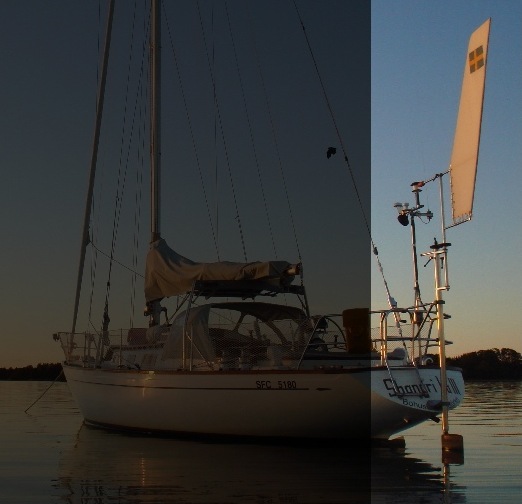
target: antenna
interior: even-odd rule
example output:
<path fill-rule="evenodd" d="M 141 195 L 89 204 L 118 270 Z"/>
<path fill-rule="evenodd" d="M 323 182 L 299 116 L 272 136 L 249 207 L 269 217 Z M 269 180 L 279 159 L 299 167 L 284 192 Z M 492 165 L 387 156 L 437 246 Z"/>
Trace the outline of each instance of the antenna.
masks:
<path fill-rule="evenodd" d="M 410 207 L 409 203 L 395 203 L 394 206 L 398 213 L 397 219 L 400 224 L 404 226 L 410 225 L 412 250 L 412 251 L 414 286 L 414 304 L 416 308 L 422 305 L 418 275 L 417 250 L 417 242 L 416 235 L 415 218 L 425 217 L 430 221 L 433 217 L 433 213 L 429 210 L 422 212 L 421 209 L 425 208 L 420 202 L 420 193 L 426 182 L 420 181 L 422 182 L 413 182 L 411 185 L 415 199 L 415 203 L 413 207 Z"/>

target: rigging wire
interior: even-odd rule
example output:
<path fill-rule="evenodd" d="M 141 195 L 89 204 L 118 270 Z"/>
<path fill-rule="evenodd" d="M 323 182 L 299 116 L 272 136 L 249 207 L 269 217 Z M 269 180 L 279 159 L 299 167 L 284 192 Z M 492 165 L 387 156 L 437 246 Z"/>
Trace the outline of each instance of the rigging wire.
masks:
<path fill-rule="evenodd" d="M 136 22 L 136 2 L 135 0 L 132 24 L 132 31 L 127 70 L 126 88 L 125 93 L 123 117 L 123 124 L 121 134 L 120 148 L 118 168 L 118 176 L 116 190 L 113 224 L 111 248 L 107 286 L 105 304 L 105 311 L 108 311 L 108 302 L 110 294 L 110 284 L 112 273 L 112 267 L 118 232 L 122 205 L 126 182 L 128 165 L 127 163 L 123 164 L 125 137 L 127 128 L 128 114 L 128 107 L 131 69 L 133 58 L 134 39 Z M 132 132 L 131 130 L 129 145 L 132 138 Z M 132 131 L 134 125 L 132 123 Z"/>
<path fill-rule="evenodd" d="M 137 283 L 137 277 L 142 275 L 137 274 L 138 264 L 138 254 L 139 250 L 141 221 L 142 200 L 143 178 L 143 172 L 145 164 L 145 158 L 144 154 L 146 149 L 145 144 L 145 126 L 140 130 L 142 134 L 141 150 L 138 146 L 138 151 L 137 155 L 138 159 L 136 174 L 135 210 L 134 219 L 133 253 L 132 258 L 132 267 L 134 271 L 131 280 L 130 318 L 130 327 L 134 327 L 134 319 L 136 295 Z"/>
<path fill-rule="evenodd" d="M 117 260 L 112 257 L 111 257 L 110 253 L 107 253 L 103 251 L 93 243 L 91 243 L 91 245 L 98 253 L 107 258 L 110 259 L 111 262 L 116 264 L 122 267 L 130 272 L 134 275 L 139 277 L 144 278 L 144 275 L 140 273 L 136 270 Z"/>
<path fill-rule="evenodd" d="M 142 194 L 143 182 L 143 174 L 142 170 L 144 165 L 144 157 L 142 153 L 144 152 L 144 144 L 142 149 L 138 156 L 140 162 L 136 171 L 136 181 L 137 187 L 135 195 L 135 204 L 134 227 L 133 247 L 132 264 L 133 274 L 131 278 L 130 318 L 130 327 L 134 327 L 134 319 L 137 283 L 137 277 L 142 275 L 137 274 L 138 262 L 139 240 L 140 231 Z"/>
<path fill-rule="evenodd" d="M 102 72 L 99 80 L 97 98 L 96 102 L 95 127 L 93 142 L 89 175 L 89 181 L 85 209 L 83 223 L 80 257 L 76 287 L 74 310 L 71 333 L 75 333 L 81 292 L 81 288 L 84 271 L 84 266 L 87 247 L 90 241 L 90 233 L 91 215 L 93 199 L 93 194 L 99 143 L 99 136 L 101 128 L 101 122 L 103 113 L 104 97 L 108 59 L 111 38 L 114 7 L 114 0 L 111 0 L 108 6 L 105 46 L 103 51 Z"/>
<path fill-rule="evenodd" d="M 89 305 L 87 320 L 91 320 L 94 295 L 94 291 L 97 266 L 97 253 L 96 249 L 91 248 L 90 275 L 90 282 Z M 101 28 L 102 24 L 101 11 L 101 0 L 98 1 L 98 23 L 97 46 L 97 55 L 96 76 L 96 89 L 99 89 L 100 71 L 100 60 L 101 38 Z M 95 235 L 97 231 L 94 225 L 96 221 L 96 207 L 95 198 L 93 198 L 91 206 L 91 221 L 89 224 L 89 242 L 93 243 L 95 239 Z M 96 92 L 95 97 L 95 114 L 98 108 L 98 97 Z"/>
<path fill-rule="evenodd" d="M 201 184 L 208 216 L 215 248 L 218 260 L 219 261 L 220 257 L 216 233 L 213 222 L 208 198 L 201 167 L 200 159 L 199 159 L 193 127 L 182 79 L 176 51 L 174 45 L 169 23 L 165 10 L 165 6 L 163 3 L 163 7 L 165 14 L 165 18 L 170 45 L 174 61 L 183 102 L 189 130 L 192 142 L 193 149 L 196 160 L 196 163 Z"/>
<path fill-rule="evenodd" d="M 249 131 L 250 138 L 255 164 L 266 217 L 273 250 L 276 258 L 277 258 L 277 252 L 272 225 L 268 208 L 267 200 L 259 163 L 249 111 L 246 98 L 242 75 L 239 63 L 236 45 L 229 14 L 228 6 L 228 2 L 225 1 L 225 10 L 234 56 L 241 92 L 244 110 Z"/>
<path fill-rule="evenodd" d="M 214 111 L 214 139 L 213 137 L 214 145 L 214 183 L 215 205 L 216 236 L 216 242 L 219 244 L 219 200 L 219 179 L 217 143 L 218 130 L 216 106 L 217 100 L 215 81 L 212 81 Z M 215 68 L 215 45 L 214 4 L 212 4 L 211 13 L 211 22 L 212 44 L 212 61 L 211 65 L 214 70 Z M 220 259 L 218 254 L 218 256 L 218 262 Z"/>
<path fill-rule="evenodd" d="M 297 252 L 298 254 L 299 262 L 302 263 L 302 258 L 296 227 L 289 195 L 288 186 L 282 160 L 280 146 L 279 146 L 277 130 L 268 93 L 267 90 L 258 49 L 256 42 L 252 19 L 248 5 L 246 4 L 248 19 L 251 28 L 250 31 L 252 39 L 252 43 L 256 60 L 258 72 L 269 119 L 270 127 L 279 169 L 282 181 L 282 184 L 289 213 L 290 220 Z"/>
<path fill-rule="evenodd" d="M 114 258 L 125 191 L 129 166 L 130 156 L 135 130 L 137 112 L 139 109 L 140 97 L 143 97 L 143 79 L 146 60 L 146 55 L 148 54 L 146 41 L 142 46 L 142 55 L 138 79 L 138 86 L 135 97 L 134 106 L 130 122 L 130 131 L 126 137 L 127 126 L 129 119 L 129 101 L 130 91 L 131 71 L 133 60 L 133 52 L 136 28 L 136 13 L 137 1 L 135 1 L 135 6 L 132 27 L 132 31 L 127 76 L 126 88 L 124 106 L 123 122 L 121 138 L 119 164 L 116 194 L 115 199 L 113 226 L 108 278 L 106 286 L 106 294 L 103 318 L 104 327 L 108 326 L 109 318 L 108 312 L 111 284 L 112 270 L 113 263 L 117 262 Z M 145 29 L 145 40 L 150 27 L 150 20 L 146 20 Z M 124 153 L 125 149 L 125 138 L 128 138 L 127 142 L 126 153 Z"/>
<path fill-rule="evenodd" d="M 316 58 L 312 48 L 301 16 L 295 1 L 293 1 L 300 22 L 307 45 L 322 91 L 337 137 L 342 149 L 345 162 L 347 166 L 352 182 L 363 218 L 366 229 L 371 241 L 372 247 L 375 251 L 375 246 L 366 214 L 351 165 L 348 158 L 347 150 L 345 146 L 329 99 L 324 82 L 322 78 Z"/>
<path fill-rule="evenodd" d="M 132 267 L 134 271 L 131 280 L 130 314 L 129 327 L 134 327 L 134 320 L 137 284 L 137 278 L 143 275 L 137 274 L 138 264 L 138 258 L 140 238 L 140 231 L 142 203 L 143 175 L 145 165 L 146 145 L 146 125 L 143 119 L 147 114 L 146 107 L 149 102 L 148 95 L 149 88 L 145 86 L 140 87 L 141 97 L 141 105 L 139 109 L 139 117 L 138 124 L 143 125 L 138 130 L 138 139 L 141 138 L 141 142 L 137 142 L 136 186 L 135 197 L 134 229 L 133 244 Z M 147 27 L 148 19 L 144 20 L 144 32 L 147 33 Z"/>
<path fill-rule="evenodd" d="M 223 144 L 224 154 L 232 193 L 235 212 L 235 219 L 237 223 L 245 262 L 248 260 L 244 236 L 241 220 L 236 192 L 227 145 L 221 113 L 217 96 L 217 91 L 215 91 L 215 101 L 218 122 L 221 135 L 221 140 Z M 214 89 L 215 90 L 217 89 L 212 65 L 209 54 L 208 46 L 205 34 L 199 0 L 196 4 L 198 12 L 203 40 L 211 79 Z"/>
<path fill-rule="evenodd" d="M 366 229 L 368 235 L 370 239 L 372 250 L 376 258 L 379 270 L 383 280 L 388 299 L 388 302 L 391 308 L 396 308 L 396 303 L 392 296 L 387 283 L 382 265 L 380 261 L 377 248 L 374 242 L 370 227 L 358 187 L 348 156 L 330 101 L 310 41 L 308 37 L 304 23 L 295 0 L 293 2 L 306 42 L 322 91 L 337 137 L 343 153 L 345 163 L 348 169 L 349 173 Z M 395 314 L 397 320 L 398 314 Z"/>

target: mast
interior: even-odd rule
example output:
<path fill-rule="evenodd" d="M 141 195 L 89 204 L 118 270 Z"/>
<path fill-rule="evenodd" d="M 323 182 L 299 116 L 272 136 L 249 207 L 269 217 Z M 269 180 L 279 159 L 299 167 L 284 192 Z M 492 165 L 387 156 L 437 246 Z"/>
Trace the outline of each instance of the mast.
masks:
<path fill-rule="evenodd" d="M 83 273 L 87 246 L 90 242 L 89 233 L 89 228 L 96 168 L 99 141 L 104 101 L 106 79 L 110 48 L 114 7 L 114 0 L 110 0 L 106 31 L 104 52 L 101 76 L 98 93 L 97 104 L 95 129 L 91 159 L 88 189 L 84 214 L 84 219 L 82 232 L 80 256 L 77 279 L 77 284 L 71 334 L 75 333 Z"/>
<path fill-rule="evenodd" d="M 151 243 L 160 239 L 160 186 L 161 136 L 161 117 L 160 113 L 161 97 L 161 19 L 160 13 L 161 5 L 161 0 L 151 0 L 151 6 L 152 26 L 150 38 L 150 52 L 151 98 L 150 126 L 151 184 Z"/>
<path fill-rule="evenodd" d="M 161 99 L 161 11 L 161 0 L 151 0 L 151 13 L 152 25 L 150 35 L 150 68 L 151 90 L 150 117 L 150 135 L 151 203 L 151 244 L 161 238 L 160 227 L 160 187 L 161 173 L 160 169 L 161 153 L 161 117 L 160 113 Z M 149 317 L 149 326 L 155 326 L 160 324 L 160 314 L 165 310 L 160 303 L 161 299 L 156 299 L 146 303 L 144 315 Z"/>

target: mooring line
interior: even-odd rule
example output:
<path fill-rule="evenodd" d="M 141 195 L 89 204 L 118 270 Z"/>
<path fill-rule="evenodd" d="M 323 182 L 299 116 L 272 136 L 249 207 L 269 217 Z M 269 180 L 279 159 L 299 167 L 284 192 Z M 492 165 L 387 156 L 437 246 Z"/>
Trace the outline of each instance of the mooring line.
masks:
<path fill-rule="evenodd" d="M 58 376 L 57 376 L 45 391 L 28 407 L 24 410 L 24 413 L 26 413 L 38 402 L 39 402 L 50 389 L 63 374 L 63 369 L 62 369 Z"/>

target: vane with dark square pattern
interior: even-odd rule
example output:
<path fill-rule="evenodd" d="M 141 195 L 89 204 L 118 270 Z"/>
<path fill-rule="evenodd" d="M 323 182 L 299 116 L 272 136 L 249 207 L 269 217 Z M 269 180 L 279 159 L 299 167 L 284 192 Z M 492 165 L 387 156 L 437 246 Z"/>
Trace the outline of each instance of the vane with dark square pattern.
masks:
<path fill-rule="evenodd" d="M 472 73 L 484 66 L 484 54 L 483 47 L 482 45 L 469 53 L 469 63 L 470 73 Z"/>

